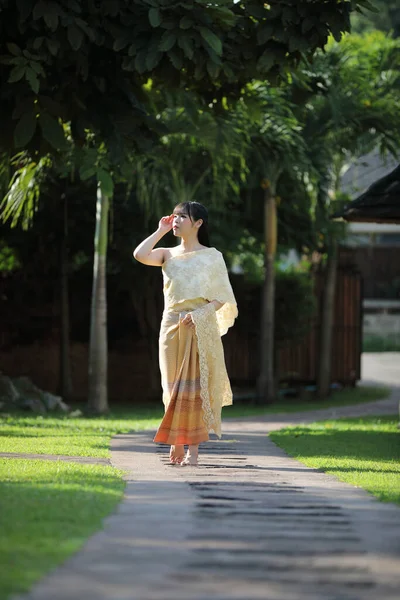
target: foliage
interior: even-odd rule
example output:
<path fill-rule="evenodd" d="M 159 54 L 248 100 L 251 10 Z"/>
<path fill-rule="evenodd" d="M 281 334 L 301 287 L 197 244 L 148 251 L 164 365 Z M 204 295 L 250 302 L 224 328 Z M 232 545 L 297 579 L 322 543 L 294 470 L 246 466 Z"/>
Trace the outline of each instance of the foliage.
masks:
<path fill-rule="evenodd" d="M 397 0 L 370 0 L 374 10 L 355 12 L 351 15 L 352 32 L 361 33 L 377 29 L 388 33 L 392 33 L 394 37 L 399 37 L 400 33 L 400 8 Z"/>
<path fill-rule="evenodd" d="M 391 333 L 389 334 L 384 334 L 380 335 L 376 334 L 364 334 L 362 342 L 362 352 L 400 352 L 400 333 Z"/>
<path fill-rule="evenodd" d="M 10 163 L 15 166 L 15 170 L 10 182 L 8 191 L 0 204 L 1 217 L 4 222 L 10 221 L 12 227 L 20 223 L 23 229 L 27 229 L 31 225 L 33 217 L 38 208 L 41 191 L 41 184 L 46 180 L 46 176 L 50 169 L 51 164 L 51 160 L 49 156 L 45 156 L 36 161 L 32 160 L 27 152 L 22 152 L 17 154 Z"/>
<path fill-rule="evenodd" d="M 213 4 L 199 0 L 180 2 L 169 0 L 114 0 L 100 3 L 63 0 L 55 1 L 3 0 L 1 7 L 0 51 L 1 61 L 1 86 L 0 103 L 5 124 L 1 146 L 9 149 L 12 139 L 17 147 L 25 147 L 30 144 L 43 150 L 42 146 L 62 150 L 65 145 L 62 122 L 71 122 L 74 140 L 80 140 L 86 130 L 100 131 L 110 139 L 113 147 L 118 148 L 120 139 L 129 139 L 133 144 L 140 131 L 139 141 L 144 141 L 155 122 L 150 119 L 143 104 L 145 97 L 143 86 L 151 76 L 155 84 L 196 89 L 204 96 L 209 94 L 209 101 L 232 94 L 236 96 L 242 84 L 256 77 L 263 78 L 286 77 L 287 69 L 295 66 L 303 55 L 311 55 L 317 48 L 325 45 L 331 32 L 338 41 L 344 32 L 350 29 L 350 12 L 360 6 L 368 6 L 367 0 L 321 1 L 273 0 L 269 3 L 222 0 Z"/>
<path fill-rule="evenodd" d="M 399 447 L 396 441 L 398 434 L 397 428 L 398 418 L 394 416 L 366 417 L 365 418 L 333 420 L 319 422 L 308 425 L 289 428 L 270 434 L 271 439 L 292 456 L 310 467 L 319 469 L 351 484 L 364 488 L 383 501 L 396 502 L 400 504 L 400 489 L 398 484 L 400 472 L 400 458 Z"/>
<path fill-rule="evenodd" d="M 214 208 L 220 207 L 228 197 L 232 198 L 237 197 L 240 190 L 240 182 L 244 180 L 246 172 L 245 162 L 243 156 L 246 145 L 246 130 L 239 126 L 237 112 L 227 110 L 220 116 L 216 110 L 204 110 L 201 101 L 191 94 L 177 94 L 172 98 L 168 96 L 168 108 L 161 109 L 167 99 L 157 91 L 157 104 L 160 105 L 159 116 L 165 126 L 166 132 L 152 150 L 143 156 L 131 156 L 133 174 L 131 179 L 136 191 L 137 198 L 149 219 L 156 218 L 158 222 L 159 215 L 168 213 L 175 203 L 194 199 Z"/>
<path fill-rule="evenodd" d="M 21 263 L 19 259 L 16 251 L 11 247 L 7 245 L 4 241 L 0 241 L 0 272 L 1 274 L 13 272 L 21 267 Z"/>

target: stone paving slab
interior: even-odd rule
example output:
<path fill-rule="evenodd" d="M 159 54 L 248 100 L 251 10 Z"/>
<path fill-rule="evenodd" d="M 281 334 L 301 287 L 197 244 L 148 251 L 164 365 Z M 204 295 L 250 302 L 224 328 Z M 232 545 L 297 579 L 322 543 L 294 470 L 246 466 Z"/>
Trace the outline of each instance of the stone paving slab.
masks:
<path fill-rule="evenodd" d="M 73 462 L 83 464 L 88 464 L 111 465 L 111 460 L 107 458 L 84 457 L 78 456 L 74 456 L 62 455 L 22 453 L 4 452 L 0 452 L 0 458 L 7 458 L 14 459 L 12 458 L 23 459 L 30 459 L 34 460 L 38 459 L 45 460 L 58 461 Z"/>
<path fill-rule="evenodd" d="M 152 444 L 152 433 L 122 434 L 112 440 L 112 464 L 125 470 L 127 483 L 125 498 L 115 513 L 105 520 L 103 530 L 88 540 L 82 550 L 37 584 L 29 594 L 18 596 L 20 600 L 204 600 L 374 600 L 398 600 L 400 581 L 400 508 L 392 504 L 381 503 L 364 491 L 339 481 L 288 457 L 265 434 L 291 423 L 308 422 L 333 416 L 314 411 L 303 415 L 269 415 L 261 420 L 252 419 L 224 422 L 224 438 L 204 444 L 199 468 L 168 465 L 168 448 Z M 389 400 L 368 404 L 367 414 L 396 413 L 399 391 L 395 390 Z M 335 409 L 335 416 L 359 416 L 364 405 Z"/>

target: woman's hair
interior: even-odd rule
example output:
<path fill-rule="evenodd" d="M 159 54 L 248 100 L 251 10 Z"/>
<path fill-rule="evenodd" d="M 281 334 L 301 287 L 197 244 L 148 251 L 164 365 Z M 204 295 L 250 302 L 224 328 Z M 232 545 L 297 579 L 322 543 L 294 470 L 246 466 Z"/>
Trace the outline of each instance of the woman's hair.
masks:
<path fill-rule="evenodd" d="M 174 210 L 180 210 L 188 215 L 192 222 L 202 219 L 203 222 L 198 231 L 198 237 L 199 243 L 205 246 L 210 247 L 210 243 L 208 229 L 208 212 L 206 208 L 201 204 L 197 202 L 193 201 L 187 201 L 177 205 Z"/>

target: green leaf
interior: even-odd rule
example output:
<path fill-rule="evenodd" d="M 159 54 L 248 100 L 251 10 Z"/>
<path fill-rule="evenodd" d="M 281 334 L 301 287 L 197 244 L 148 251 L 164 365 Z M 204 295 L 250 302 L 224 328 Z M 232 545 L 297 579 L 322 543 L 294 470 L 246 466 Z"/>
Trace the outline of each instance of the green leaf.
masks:
<path fill-rule="evenodd" d="M 150 71 L 156 67 L 160 61 L 162 57 L 163 56 L 161 52 L 149 52 L 146 57 L 146 70 Z"/>
<path fill-rule="evenodd" d="M 40 75 L 45 76 L 45 72 L 44 72 L 43 68 L 40 63 L 35 61 L 31 61 L 29 65 L 33 70 L 36 74 Z"/>
<path fill-rule="evenodd" d="M 374 5 L 370 2 L 367 0 L 359 0 L 359 4 L 366 8 L 370 11 L 376 13 L 380 12 L 379 11 L 378 7 Z"/>
<path fill-rule="evenodd" d="M 19 81 L 25 74 L 26 67 L 24 66 L 16 66 L 11 70 L 10 75 L 8 81 L 9 83 L 13 83 Z"/>
<path fill-rule="evenodd" d="M 94 30 L 90 27 L 88 25 L 84 20 L 78 17 L 75 20 L 76 25 L 80 27 L 89 39 L 90 41 L 94 42 L 96 39 L 96 35 Z"/>
<path fill-rule="evenodd" d="M 31 88 L 36 94 L 39 92 L 40 84 L 37 74 L 32 68 L 28 67 L 26 69 L 25 75 L 26 79 L 29 83 Z"/>
<path fill-rule="evenodd" d="M 100 167 L 97 171 L 97 178 L 101 188 L 102 192 L 109 198 L 113 197 L 114 186 L 112 178 L 109 173 L 105 170 Z"/>
<path fill-rule="evenodd" d="M 97 173 L 97 169 L 96 166 L 92 166 L 83 165 L 80 169 L 79 173 L 81 181 L 85 181 L 88 179 L 92 177 Z"/>
<path fill-rule="evenodd" d="M 22 22 L 26 20 L 29 15 L 31 14 L 33 5 L 33 0 L 17 0 L 16 2 L 20 15 L 20 19 Z"/>
<path fill-rule="evenodd" d="M 64 133 L 62 125 L 53 117 L 46 112 L 42 112 L 39 117 L 39 121 L 43 136 L 55 149 L 64 149 L 66 146 L 66 141 L 64 137 Z"/>
<path fill-rule="evenodd" d="M 7 48 L 11 54 L 12 54 L 15 56 L 20 56 L 22 53 L 21 49 L 14 43 L 7 43 Z"/>
<path fill-rule="evenodd" d="M 68 0 L 68 7 L 79 14 L 82 12 L 81 1 L 78 2 L 77 0 Z"/>
<path fill-rule="evenodd" d="M 60 47 L 60 42 L 59 44 L 58 40 L 52 39 L 47 39 L 46 42 L 49 50 L 52 55 L 54 56 L 57 54 Z"/>
<path fill-rule="evenodd" d="M 158 27 L 161 23 L 162 20 L 161 15 L 159 8 L 151 8 L 149 11 L 148 15 L 149 17 L 149 21 L 152 27 Z"/>
<path fill-rule="evenodd" d="M 220 71 L 220 67 L 210 60 L 208 60 L 207 63 L 207 71 L 211 79 L 215 79 L 218 78 Z"/>
<path fill-rule="evenodd" d="M 58 11 L 58 7 L 56 4 L 52 3 L 47 3 L 47 7 L 46 11 L 43 16 L 45 22 L 47 26 L 50 30 L 54 32 L 57 29 L 58 25 L 58 17 L 59 19 Z"/>
<path fill-rule="evenodd" d="M 47 10 L 47 3 L 43 0 L 38 0 L 40 1 L 35 4 L 33 11 L 33 20 L 37 20 L 45 15 Z"/>
<path fill-rule="evenodd" d="M 160 51 L 167 52 L 175 45 L 177 39 L 176 34 L 169 31 L 166 31 L 162 36 L 158 47 Z"/>
<path fill-rule="evenodd" d="M 45 38 L 42 36 L 38 36 L 40 37 L 35 38 L 33 42 L 33 48 L 36 50 L 38 50 L 41 46 Z"/>
<path fill-rule="evenodd" d="M 130 40 L 130 39 L 126 37 L 121 37 L 123 38 L 119 38 L 114 41 L 113 48 L 114 51 L 118 52 L 124 48 L 129 44 Z"/>
<path fill-rule="evenodd" d="M 81 29 L 80 29 L 74 25 L 72 25 L 68 27 L 68 40 L 73 50 L 77 51 L 80 47 L 82 43 L 84 35 Z"/>
<path fill-rule="evenodd" d="M 24 147 L 29 143 L 33 136 L 35 132 L 37 123 L 36 116 L 33 110 L 31 110 L 23 114 L 16 126 L 14 133 L 14 143 L 16 147 Z"/>
<path fill-rule="evenodd" d="M 274 63 L 274 53 L 270 50 L 266 50 L 261 56 L 259 60 L 258 59 L 257 67 L 263 71 L 267 71 L 273 67 Z"/>
<path fill-rule="evenodd" d="M 211 10 L 212 10 L 213 14 L 215 14 L 223 21 L 224 25 L 226 25 L 230 27 L 235 24 L 236 17 L 233 12 L 229 9 L 225 7 L 212 6 Z M 265 10 L 263 7 L 264 12 L 263 16 L 265 16 Z"/>
<path fill-rule="evenodd" d="M 204 67 L 203 63 L 199 62 L 201 63 L 196 64 L 194 75 L 195 80 L 199 81 L 200 80 L 204 77 Z"/>
<path fill-rule="evenodd" d="M 190 28 L 193 26 L 194 22 L 190 17 L 186 16 L 185 16 L 181 18 L 179 25 L 180 28 L 185 30 Z"/>
<path fill-rule="evenodd" d="M 220 55 L 222 54 L 222 43 L 219 37 L 215 34 L 209 29 L 204 27 L 199 27 L 199 31 L 202 37 L 217 54 Z"/>
<path fill-rule="evenodd" d="M 234 80 L 235 78 L 235 74 L 232 68 L 230 67 L 226 64 L 225 65 L 224 63 L 223 68 L 224 73 L 228 79 L 229 80 Z"/>
<path fill-rule="evenodd" d="M 183 66 L 182 52 L 174 50 L 176 51 L 171 51 L 168 56 L 170 60 L 173 65 L 177 70 L 181 70 Z"/>
<path fill-rule="evenodd" d="M 135 58 L 134 64 L 135 68 L 139 74 L 141 74 L 145 72 L 147 68 L 146 61 L 147 56 L 147 52 L 146 50 L 142 50 L 140 51 L 139 51 Z"/>
<path fill-rule="evenodd" d="M 181 49 L 183 49 L 184 52 L 187 58 L 192 59 L 194 54 L 194 49 L 193 40 L 188 34 L 184 34 L 178 37 L 178 44 Z"/>

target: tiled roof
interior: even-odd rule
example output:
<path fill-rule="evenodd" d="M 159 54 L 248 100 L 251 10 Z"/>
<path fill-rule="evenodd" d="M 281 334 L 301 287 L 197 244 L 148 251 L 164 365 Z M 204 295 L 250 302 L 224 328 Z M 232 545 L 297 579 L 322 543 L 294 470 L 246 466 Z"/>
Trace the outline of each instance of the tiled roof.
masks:
<path fill-rule="evenodd" d="M 341 191 L 350 195 L 353 200 L 365 191 L 375 182 L 389 173 L 398 165 L 398 161 L 392 157 L 388 157 L 382 158 L 376 149 L 370 153 L 361 157 L 357 162 L 351 165 L 341 178 Z"/>

